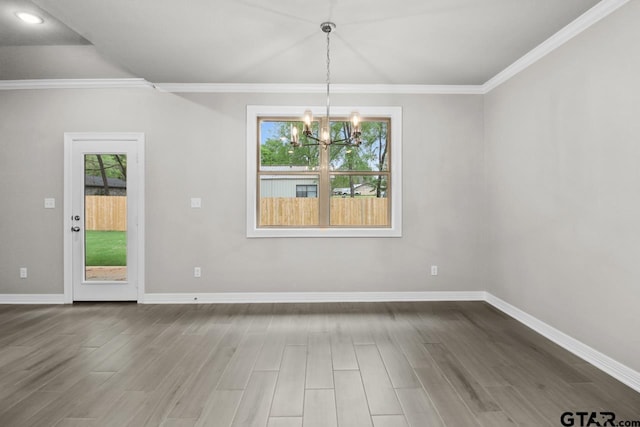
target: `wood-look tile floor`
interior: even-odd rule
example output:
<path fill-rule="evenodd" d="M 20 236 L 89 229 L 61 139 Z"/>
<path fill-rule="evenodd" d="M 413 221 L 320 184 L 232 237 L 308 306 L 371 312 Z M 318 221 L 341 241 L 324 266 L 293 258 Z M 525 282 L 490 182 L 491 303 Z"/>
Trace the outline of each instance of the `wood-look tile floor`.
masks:
<path fill-rule="evenodd" d="M 78 304 L 71 306 L 0 306 L 0 426 L 222 426 L 305 427 L 528 426 L 559 426 L 564 411 L 613 411 L 619 420 L 640 420 L 640 395 L 483 302 L 438 303 L 385 303 L 186 305 Z"/>

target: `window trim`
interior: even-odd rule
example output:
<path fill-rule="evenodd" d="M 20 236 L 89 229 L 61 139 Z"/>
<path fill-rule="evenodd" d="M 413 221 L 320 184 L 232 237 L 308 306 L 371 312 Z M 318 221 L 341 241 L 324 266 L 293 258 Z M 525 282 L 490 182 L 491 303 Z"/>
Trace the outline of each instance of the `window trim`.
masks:
<path fill-rule="evenodd" d="M 301 117 L 303 111 L 310 109 L 314 115 L 325 115 L 326 107 L 319 106 L 315 107 L 248 105 L 246 119 L 246 225 L 248 238 L 301 237 L 402 237 L 402 108 L 397 106 L 383 107 L 332 107 L 332 116 L 347 116 L 353 111 L 358 111 L 362 117 L 378 117 L 389 118 L 391 122 L 391 162 L 390 166 L 392 187 L 391 214 L 391 222 L 390 227 L 380 228 L 305 228 L 259 228 L 257 213 L 257 188 L 256 179 L 258 155 L 257 137 L 258 133 L 258 118 L 263 117 Z"/>

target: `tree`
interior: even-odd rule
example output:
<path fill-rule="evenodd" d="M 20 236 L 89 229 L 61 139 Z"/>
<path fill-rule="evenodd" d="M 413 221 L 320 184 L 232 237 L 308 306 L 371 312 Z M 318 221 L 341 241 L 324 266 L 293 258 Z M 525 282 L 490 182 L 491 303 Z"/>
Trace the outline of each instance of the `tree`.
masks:
<path fill-rule="evenodd" d="M 265 166 L 305 166 L 309 168 L 317 167 L 319 163 L 318 147 L 300 147 L 293 149 L 289 141 L 292 126 L 298 127 L 298 135 L 302 134 L 302 123 L 277 122 L 273 133 L 261 144 L 260 149 L 261 164 Z"/>
<path fill-rule="evenodd" d="M 387 137 L 388 133 L 387 124 L 384 122 L 371 122 L 369 129 L 373 141 L 372 146 L 375 151 L 377 148 L 378 171 L 383 171 L 385 167 L 388 150 Z M 386 191 L 386 181 L 383 186 L 383 182 L 382 175 L 379 175 L 376 184 L 376 197 L 381 197 L 383 191 Z"/>
<path fill-rule="evenodd" d="M 127 159 L 126 155 L 116 154 L 92 154 L 90 155 L 86 155 L 85 160 L 85 174 L 89 176 L 101 176 L 103 170 L 108 178 L 114 178 L 124 180 L 126 180 L 126 175 Z M 100 156 L 102 163 L 102 167 L 99 165 L 98 156 Z"/>
<path fill-rule="evenodd" d="M 101 177 L 102 177 L 105 194 L 107 196 L 111 195 L 110 194 L 107 176 L 105 170 L 104 161 L 103 163 L 102 156 L 98 154 L 96 155 L 99 166 Z"/>
<path fill-rule="evenodd" d="M 93 154 L 85 156 L 85 175 L 90 176 L 100 176 L 102 179 L 105 195 L 110 195 L 110 190 L 108 182 L 108 178 L 114 178 L 126 181 L 126 170 L 127 160 L 126 155 L 114 154 Z"/>
<path fill-rule="evenodd" d="M 125 181 L 126 181 L 126 156 L 123 161 L 123 158 L 120 156 L 122 155 L 114 155 L 114 157 L 118 164 L 121 172 Z"/>

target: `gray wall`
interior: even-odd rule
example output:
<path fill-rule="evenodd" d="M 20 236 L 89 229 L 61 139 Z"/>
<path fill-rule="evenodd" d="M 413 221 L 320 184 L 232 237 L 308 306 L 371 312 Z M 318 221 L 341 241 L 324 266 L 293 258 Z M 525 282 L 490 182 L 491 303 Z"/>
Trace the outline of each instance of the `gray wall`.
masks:
<path fill-rule="evenodd" d="M 637 47 L 640 36 L 640 2 L 631 2 L 511 80 L 485 96 L 485 133 L 490 229 L 491 267 L 488 280 L 491 293 L 640 372 L 640 187 L 640 55 Z"/>
<path fill-rule="evenodd" d="M 63 293 L 63 133 L 87 131 L 129 131 L 146 133 L 146 292 L 383 291 L 484 290 L 486 240 L 482 234 L 483 180 L 483 101 L 481 96 L 335 96 L 334 105 L 399 105 L 403 107 L 404 155 L 404 236 L 398 239 L 246 239 L 245 222 L 246 104 L 300 105 L 323 105 L 323 95 L 274 95 L 202 94 L 183 97 L 150 89 L 42 90 L 0 92 L 0 293 Z M 56 197 L 57 209 L 43 210 L 43 197 Z M 190 209 L 190 197 L 202 197 L 202 209 Z M 18 279 L 18 269 L 23 266 L 29 267 L 29 279 Z M 439 264 L 439 277 L 429 276 L 429 264 Z M 193 266 L 202 266 L 202 279 L 193 278 Z"/>

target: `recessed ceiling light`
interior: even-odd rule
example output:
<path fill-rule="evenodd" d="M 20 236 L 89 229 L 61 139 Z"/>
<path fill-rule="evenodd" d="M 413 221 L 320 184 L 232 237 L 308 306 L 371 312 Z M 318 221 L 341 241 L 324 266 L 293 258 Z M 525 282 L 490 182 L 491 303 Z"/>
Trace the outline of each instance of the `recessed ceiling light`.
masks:
<path fill-rule="evenodd" d="M 30 24 L 41 24 L 45 21 L 42 18 L 36 15 L 30 13 L 24 12 L 19 12 L 15 14 L 17 15 L 16 16 L 23 21 Z"/>

